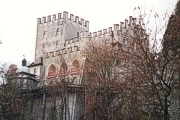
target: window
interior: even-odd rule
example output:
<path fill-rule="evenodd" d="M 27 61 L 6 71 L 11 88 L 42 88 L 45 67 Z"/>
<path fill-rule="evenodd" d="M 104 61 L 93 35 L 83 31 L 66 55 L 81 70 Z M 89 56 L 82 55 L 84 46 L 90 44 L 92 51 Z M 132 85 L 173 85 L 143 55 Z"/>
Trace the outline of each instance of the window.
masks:
<path fill-rule="evenodd" d="M 74 84 L 79 84 L 79 78 L 75 77 L 74 76 L 73 83 Z"/>
<path fill-rule="evenodd" d="M 122 42 L 125 43 L 125 39 L 124 37 Z"/>
<path fill-rule="evenodd" d="M 43 58 L 41 56 L 39 59 L 39 63 L 43 63 Z"/>
<path fill-rule="evenodd" d="M 56 67 L 52 64 L 51 64 L 48 70 L 49 74 L 50 72 L 54 72 L 55 74 L 56 70 Z"/>
<path fill-rule="evenodd" d="M 47 45 L 43 44 L 42 49 L 42 51 L 45 51 L 46 50 L 46 46 Z"/>
<path fill-rule="evenodd" d="M 57 28 L 56 33 L 56 35 L 60 35 L 60 30 L 61 29 Z"/>
<path fill-rule="evenodd" d="M 79 61 L 75 59 L 72 63 L 71 70 L 71 74 L 79 74 L 80 72 L 80 66 Z"/>
<path fill-rule="evenodd" d="M 77 32 L 77 37 L 79 37 L 79 32 Z"/>
<path fill-rule="evenodd" d="M 36 75 L 37 73 L 36 67 L 34 70 L 34 74 Z"/>
<path fill-rule="evenodd" d="M 51 64 L 49 68 L 48 69 L 48 76 L 45 78 L 51 78 L 56 77 L 56 69 L 55 65 Z"/>
<path fill-rule="evenodd" d="M 72 63 L 72 68 L 79 68 L 80 67 L 79 62 L 76 58 Z"/>
<path fill-rule="evenodd" d="M 44 31 L 43 36 L 43 38 L 47 38 L 47 33 L 48 32 Z"/>

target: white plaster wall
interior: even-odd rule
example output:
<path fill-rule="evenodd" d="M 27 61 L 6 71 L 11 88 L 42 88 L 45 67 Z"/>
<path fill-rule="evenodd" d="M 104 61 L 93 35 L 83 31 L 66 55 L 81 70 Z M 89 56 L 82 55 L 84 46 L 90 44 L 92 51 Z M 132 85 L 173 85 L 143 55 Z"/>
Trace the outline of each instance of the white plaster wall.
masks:
<path fill-rule="evenodd" d="M 40 75 L 40 67 L 42 66 L 35 66 L 28 68 L 30 69 L 30 73 L 33 74 L 34 74 L 34 70 L 36 67 L 36 72 L 37 70 L 36 75 Z"/>

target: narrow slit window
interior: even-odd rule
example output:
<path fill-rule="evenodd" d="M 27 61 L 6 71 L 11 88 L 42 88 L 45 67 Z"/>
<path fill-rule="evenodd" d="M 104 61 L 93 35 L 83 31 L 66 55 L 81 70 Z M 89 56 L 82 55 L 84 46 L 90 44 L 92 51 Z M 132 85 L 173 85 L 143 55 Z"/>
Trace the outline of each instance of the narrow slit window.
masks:
<path fill-rule="evenodd" d="M 79 37 L 79 32 L 77 32 L 77 37 Z"/>
<path fill-rule="evenodd" d="M 44 31 L 43 36 L 43 38 L 47 38 L 47 33 L 48 32 Z"/>
<path fill-rule="evenodd" d="M 56 33 L 56 35 L 60 35 L 60 30 L 61 29 L 57 28 Z"/>

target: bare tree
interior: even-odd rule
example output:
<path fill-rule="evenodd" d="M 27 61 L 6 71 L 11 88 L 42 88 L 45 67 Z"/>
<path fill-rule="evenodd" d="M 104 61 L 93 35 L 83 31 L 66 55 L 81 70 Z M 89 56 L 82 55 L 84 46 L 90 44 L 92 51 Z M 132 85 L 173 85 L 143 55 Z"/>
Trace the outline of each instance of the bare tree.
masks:
<path fill-rule="evenodd" d="M 162 117 L 163 115 L 164 120 L 170 119 L 170 117 L 173 118 L 173 115 L 169 115 L 169 111 L 171 111 L 170 106 L 172 106 L 172 95 L 175 91 L 178 92 L 176 88 L 179 88 L 179 66 L 180 62 L 179 55 L 179 17 L 172 15 L 169 20 L 167 28 L 162 41 L 163 48 L 160 52 L 159 50 L 158 41 L 157 37 L 159 32 L 163 32 L 161 31 L 166 28 L 166 24 L 159 28 L 159 24 L 155 23 L 154 30 L 155 32 L 148 36 L 148 28 L 146 28 L 144 24 L 145 22 L 145 15 L 140 14 L 137 20 L 138 25 L 135 25 L 134 33 L 135 35 L 133 39 L 133 40 L 136 45 L 136 49 L 133 49 L 130 51 L 127 50 L 131 49 L 128 45 L 126 50 L 125 48 L 124 52 L 126 52 L 129 60 L 134 67 L 139 77 L 140 81 L 144 81 L 152 91 L 149 91 L 149 100 L 147 104 L 147 106 L 151 108 L 155 114 L 157 116 Z M 159 14 L 155 14 L 155 19 L 157 19 L 158 15 Z M 152 44 L 152 46 L 149 45 Z"/>
<path fill-rule="evenodd" d="M 105 119 L 109 120 L 114 119 L 124 119 L 122 120 L 131 119 L 140 119 L 146 111 L 143 112 L 143 107 L 142 100 L 146 98 L 142 90 L 141 83 L 140 79 L 135 79 L 138 77 L 131 64 L 127 57 L 127 53 L 123 51 L 124 47 L 117 42 L 115 43 L 108 44 L 103 40 L 98 42 L 94 41 L 88 44 L 88 46 L 84 53 L 86 57 L 85 67 L 83 80 L 86 87 L 85 94 L 85 102 L 86 100 L 85 109 L 85 119 Z"/>
<path fill-rule="evenodd" d="M 86 87 L 86 110 L 85 115 L 90 115 L 94 119 L 111 119 L 116 117 L 122 119 L 139 119 L 141 118 L 162 119 L 166 120 L 172 118 L 177 119 L 172 112 L 172 105 L 174 99 L 178 103 L 179 89 L 179 61 L 179 17 L 174 15 L 171 16 L 167 27 L 167 21 L 161 21 L 161 25 L 156 21 L 159 21 L 159 15 L 155 12 L 154 18 L 155 20 L 153 28 L 148 27 L 149 22 L 151 18 L 146 19 L 147 15 L 140 10 L 142 8 L 138 7 L 138 17 L 134 20 L 133 27 L 133 35 L 125 37 L 128 44 L 123 44 L 119 41 L 113 42 L 113 39 L 110 45 L 106 44 L 106 40 L 102 41 L 94 42 L 90 43 L 85 52 L 86 58 L 86 62 L 84 78 Z M 163 29 L 167 29 L 163 37 L 162 41 L 158 40 L 159 33 L 163 34 Z M 168 17 L 168 13 L 164 13 L 165 19 Z M 117 110 L 120 115 L 116 115 L 115 112 Z M 118 109 L 115 110 L 113 106 L 114 104 Z M 174 93 L 176 93 L 176 98 L 174 98 Z M 119 100 L 115 102 L 113 101 L 118 99 Z M 163 49 L 158 48 L 162 46 Z M 176 110 L 177 114 L 179 112 Z"/>
<path fill-rule="evenodd" d="M 1 72 L 3 76 L 2 77 L 2 81 L 3 81 L 0 87 L 0 118 L 3 119 L 13 119 L 11 120 L 21 119 L 23 118 L 22 109 L 19 109 L 22 107 L 24 100 L 19 96 L 20 91 L 14 86 L 15 84 L 15 82 L 13 82 L 14 78 L 16 75 L 16 69 L 17 69 L 16 65 L 12 64 L 10 65 L 8 71 L 7 69 L 7 65 L 5 64 L 3 64 L 1 68 Z"/>

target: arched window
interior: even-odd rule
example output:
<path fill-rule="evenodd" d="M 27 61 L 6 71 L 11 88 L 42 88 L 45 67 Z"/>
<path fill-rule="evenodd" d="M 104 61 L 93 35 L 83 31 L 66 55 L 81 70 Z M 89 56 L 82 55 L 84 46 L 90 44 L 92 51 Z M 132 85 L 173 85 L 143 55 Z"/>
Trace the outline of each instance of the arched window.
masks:
<path fill-rule="evenodd" d="M 71 69 L 71 73 L 69 74 L 78 74 L 80 71 L 80 65 L 78 60 L 76 59 L 72 62 Z"/>
<path fill-rule="evenodd" d="M 72 63 L 72 67 L 75 68 L 76 68 L 80 67 L 79 62 L 76 58 Z"/>
<path fill-rule="evenodd" d="M 126 39 L 127 38 L 123 38 L 123 41 L 121 42 L 125 43 Z"/>
<path fill-rule="evenodd" d="M 59 76 L 60 74 L 60 76 L 65 75 L 69 74 L 68 73 L 68 68 L 66 63 L 64 62 L 62 62 L 60 66 Z"/>
<path fill-rule="evenodd" d="M 60 35 L 60 30 L 61 29 L 57 28 L 56 33 L 56 35 Z"/>
<path fill-rule="evenodd" d="M 37 73 L 36 67 L 34 70 L 34 74 L 36 75 Z"/>
<path fill-rule="evenodd" d="M 45 53 L 46 49 L 46 44 L 43 44 L 42 48 L 42 52 L 43 50 Z"/>
<path fill-rule="evenodd" d="M 47 38 L 47 33 L 48 32 L 44 31 L 43 36 L 43 38 Z"/>
<path fill-rule="evenodd" d="M 48 70 L 48 72 L 56 72 L 56 67 L 52 64 L 51 64 Z"/>
<path fill-rule="evenodd" d="M 52 63 L 48 69 L 48 74 L 47 78 L 51 78 L 56 77 L 56 68 Z"/>

